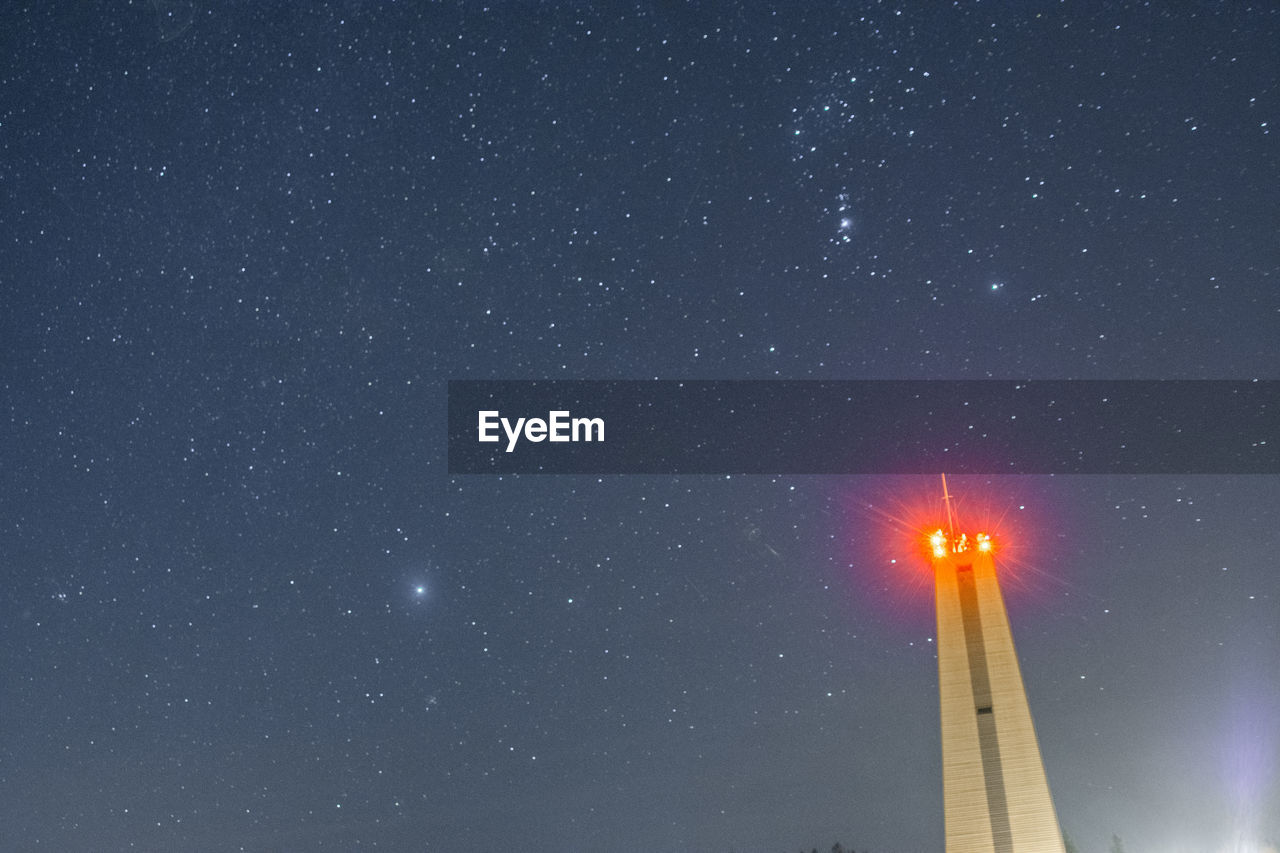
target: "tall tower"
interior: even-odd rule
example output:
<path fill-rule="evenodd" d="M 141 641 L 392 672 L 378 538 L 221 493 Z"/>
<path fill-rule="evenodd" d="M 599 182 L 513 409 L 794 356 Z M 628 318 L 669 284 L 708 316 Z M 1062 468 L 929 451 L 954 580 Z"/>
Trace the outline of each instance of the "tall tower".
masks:
<path fill-rule="evenodd" d="M 1046 779 L 993 560 L 993 541 L 985 534 L 956 533 L 943 478 L 950 532 L 937 531 L 929 538 L 935 582 L 943 767 L 946 849 L 948 853 L 1064 853 L 1064 845 Z"/>

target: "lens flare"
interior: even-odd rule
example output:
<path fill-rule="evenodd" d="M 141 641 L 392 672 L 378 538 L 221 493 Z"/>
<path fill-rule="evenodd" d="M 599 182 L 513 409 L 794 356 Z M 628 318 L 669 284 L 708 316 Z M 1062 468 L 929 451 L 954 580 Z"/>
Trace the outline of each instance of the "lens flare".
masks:
<path fill-rule="evenodd" d="M 846 518 L 837 536 L 840 562 L 847 568 L 849 589 L 856 590 L 855 607 L 868 607 L 867 613 L 914 632 L 933 631 L 934 562 L 948 555 L 963 533 L 968 550 L 994 559 L 1007 602 L 1016 607 L 1045 598 L 1067 582 L 1046 570 L 1058 555 L 1057 542 L 1066 536 L 1054 528 L 1055 519 L 1046 517 L 1038 494 L 1035 505 L 1019 498 L 1028 485 L 1017 478 L 961 477 L 947 479 L 953 495 L 949 514 L 936 475 L 903 475 L 856 479 L 841 488 L 841 508 Z"/>

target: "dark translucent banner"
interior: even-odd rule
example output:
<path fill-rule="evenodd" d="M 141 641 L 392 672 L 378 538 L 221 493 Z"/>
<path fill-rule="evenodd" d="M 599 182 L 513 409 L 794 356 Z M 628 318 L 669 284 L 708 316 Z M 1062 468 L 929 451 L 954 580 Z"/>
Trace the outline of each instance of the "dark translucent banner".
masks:
<path fill-rule="evenodd" d="M 881 474 L 890 473 L 1061 474 L 1280 473 L 1280 381 L 466 381 L 449 382 L 449 472 L 456 474 L 546 473 L 551 474 Z"/>

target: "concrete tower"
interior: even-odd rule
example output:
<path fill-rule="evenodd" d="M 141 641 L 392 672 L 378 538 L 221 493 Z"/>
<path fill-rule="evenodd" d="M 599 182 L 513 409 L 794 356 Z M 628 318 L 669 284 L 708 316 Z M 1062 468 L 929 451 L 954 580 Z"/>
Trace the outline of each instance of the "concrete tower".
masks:
<path fill-rule="evenodd" d="M 944 481 L 950 532 L 939 530 L 929 537 L 935 581 L 943 765 L 946 853 L 1064 853 L 1064 846 L 1046 778 L 993 561 L 993 542 L 984 533 L 956 533 Z"/>

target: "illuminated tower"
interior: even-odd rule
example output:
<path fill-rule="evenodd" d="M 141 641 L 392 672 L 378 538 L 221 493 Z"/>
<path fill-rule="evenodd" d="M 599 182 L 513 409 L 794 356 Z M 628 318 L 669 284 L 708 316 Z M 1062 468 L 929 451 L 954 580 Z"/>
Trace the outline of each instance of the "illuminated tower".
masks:
<path fill-rule="evenodd" d="M 1064 846 L 1046 778 L 993 561 L 993 541 L 985 534 L 956 533 L 943 478 L 950 533 L 939 530 L 929 537 L 935 583 L 943 764 L 946 853 L 1064 853 Z"/>

